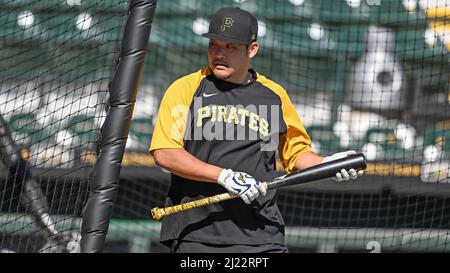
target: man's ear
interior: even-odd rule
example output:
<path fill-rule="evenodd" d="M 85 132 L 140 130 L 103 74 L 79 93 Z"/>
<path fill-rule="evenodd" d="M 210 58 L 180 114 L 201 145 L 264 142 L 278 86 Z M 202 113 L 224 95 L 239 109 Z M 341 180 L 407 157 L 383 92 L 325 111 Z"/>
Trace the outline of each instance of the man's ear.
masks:
<path fill-rule="evenodd" d="M 259 43 L 257 42 L 252 42 L 248 47 L 248 55 L 250 59 L 254 58 L 256 56 L 259 49 Z"/>

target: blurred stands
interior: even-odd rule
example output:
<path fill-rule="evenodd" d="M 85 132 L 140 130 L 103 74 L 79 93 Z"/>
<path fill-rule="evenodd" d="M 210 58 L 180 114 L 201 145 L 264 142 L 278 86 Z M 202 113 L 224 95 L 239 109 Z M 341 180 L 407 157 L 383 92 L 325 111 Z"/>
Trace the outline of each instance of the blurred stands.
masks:
<path fill-rule="evenodd" d="M 313 16 L 317 18 L 321 21 L 327 24 L 368 24 L 373 21 L 372 17 L 374 13 L 373 10 L 373 6 L 369 5 L 370 1 L 347 1 L 325 0 L 315 0 L 313 6 L 314 4 L 314 11 Z"/>
<path fill-rule="evenodd" d="M 426 150 L 426 154 L 423 155 L 426 157 L 427 161 L 434 161 L 439 159 L 444 158 L 450 159 L 450 129 L 442 126 L 429 126 L 424 132 L 423 138 L 424 154 Z"/>
<path fill-rule="evenodd" d="M 21 113 L 12 115 L 9 120 L 10 130 L 14 132 L 13 137 L 17 143 L 22 144 L 29 144 L 33 145 L 43 141 L 52 141 L 53 136 L 52 132 L 37 122 L 37 116 L 32 113 Z"/>
<path fill-rule="evenodd" d="M 374 128 L 369 128 L 366 133 L 364 139 L 364 143 L 361 149 L 365 153 L 369 160 L 390 161 L 396 161 L 414 163 L 420 163 L 421 153 L 416 151 L 414 148 L 414 142 L 412 147 L 405 148 L 404 143 L 397 133 L 395 128 L 385 127 L 378 127 Z"/>
<path fill-rule="evenodd" d="M 334 131 L 331 125 L 313 125 L 306 128 L 308 133 L 311 138 L 314 151 L 317 153 L 325 155 L 330 155 L 337 152 L 342 151 L 340 140 L 338 135 Z"/>
<path fill-rule="evenodd" d="M 207 31 L 211 14 L 223 6 L 238 6 L 255 14 L 258 18 L 260 50 L 253 64 L 254 69 L 285 87 L 311 138 L 314 150 L 323 155 L 353 149 L 364 153 L 373 169 L 357 183 L 339 184 L 322 181 L 307 188 L 280 191 L 281 212 L 285 217 L 287 226 L 299 223 L 337 231 L 342 235 L 330 238 L 330 250 L 337 247 L 336 242 L 354 242 L 347 237 L 353 230 L 338 230 L 335 226 L 362 227 L 358 232 L 363 251 L 366 243 L 361 236 L 372 227 L 380 230 L 381 237 L 392 242 L 388 227 L 418 227 L 414 238 L 398 237 L 403 245 L 418 245 L 430 222 L 439 227 L 447 228 L 448 199 L 434 199 L 430 195 L 448 194 L 444 187 L 425 190 L 421 182 L 450 183 L 450 130 L 448 124 L 437 122 L 444 117 L 450 120 L 449 64 L 450 36 L 450 6 L 433 7 L 435 0 L 158 0 L 140 87 L 137 96 L 126 147 L 129 165 L 146 168 L 123 168 L 114 214 L 126 218 L 148 217 L 148 208 L 162 204 L 169 183 L 165 173 L 155 167 L 148 151 L 160 100 L 166 88 L 177 78 L 207 65 L 207 40 L 199 35 Z M 78 185 L 89 185 L 89 180 L 83 170 L 77 180 L 67 176 L 80 174 L 71 168 L 62 177 L 53 169 L 79 167 L 81 154 L 86 155 L 80 162 L 92 164 L 101 127 L 108 110 L 108 85 L 117 62 L 129 0 L 0 0 L 0 112 L 8 123 L 13 137 L 26 152 L 26 157 L 33 166 L 52 169 L 38 171 L 57 176 L 54 184 L 71 193 L 69 197 L 52 190 L 52 184 L 37 172 L 51 198 L 52 209 L 63 214 L 70 213 L 68 206 L 58 204 L 58 199 L 83 205 L 85 200 Z M 399 109 L 367 109 L 343 100 L 353 89 L 348 77 L 368 52 L 385 52 L 371 57 L 392 56 L 378 61 L 385 64 L 394 60 L 403 73 L 402 84 L 412 79 L 411 86 L 402 86 L 407 96 L 389 97 L 394 79 L 392 69 L 377 71 L 368 61 L 362 64 L 354 82 L 367 81 L 366 74 L 372 73 L 364 95 L 375 103 L 396 104 L 395 98 L 407 99 Z M 368 40 L 368 32 L 386 30 L 393 34 L 393 41 Z M 408 108 L 412 104 L 420 104 L 426 110 L 415 112 Z M 447 237 L 429 236 L 442 247 Z M 124 238 L 133 238 L 134 245 L 142 239 L 123 231 Z M 436 96 L 434 100 L 415 95 L 416 91 L 424 95 Z M 307 245 L 311 242 L 311 232 L 306 230 Z M 5 193 L 4 202 L 8 207 L 11 200 Z M 399 196 L 402 189 L 411 195 Z M 376 94 L 381 88 L 385 91 L 382 95 Z M 421 168 L 420 179 L 416 170 Z"/>
<path fill-rule="evenodd" d="M 402 27 L 414 29 L 415 28 L 419 28 L 426 25 L 427 19 L 424 11 L 416 0 L 409 1 L 387 0 L 382 0 L 377 4 L 372 6 L 374 9 L 373 13 L 375 16 L 375 20 L 378 24 L 395 28 L 402 28 Z"/>
<path fill-rule="evenodd" d="M 149 150 L 152 133 L 154 128 L 153 123 L 153 117 L 146 118 L 145 116 L 140 118 L 133 118 L 130 129 L 129 138 L 127 142 L 127 148 L 131 150 L 135 150 L 144 152 Z"/>
<path fill-rule="evenodd" d="M 36 1 L 28 0 L 18 1 L 0 0 L 0 59 L 0 111 L 9 124 L 13 137 L 21 146 L 29 150 L 29 159 L 34 165 L 44 167 L 73 167 L 74 153 L 76 149 L 95 148 L 96 135 L 100 127 L 99 123 L 105 115 L 105 108 L 107 85 L 118 51 L 117 42 L 121 40 L 127 5 L 127 1 L 97 1 L 85 0 L 61 1 L 57 0 L 45 1 Z"/>
<path fill-rule="evenodd" d="M 43 1 L 29 0 L 21 0 L 17 1 L 11 0 L 0 0 L 0 9 L 10 10 L 13 9 L 24 9 L 29 8 L 38 11 L 83 11 L 88 10 L 95 13 L 100 12 L 105 12 L 105 9 L 107 9 L 109 13 L 124 13 L 127 9 L 128 5 L 128 1 L 118 0 L 108 0 L 104 1 L 92 0 L 68 0 L 64 1 L 60 0 L 47 0 Z"/>
<path fill-rule="evenodd" d="M 97 139 L 98 129 L 97 125 L 95 123 L 95 117 L 90 115 L 75 115 L 77 116 L 70 117 L 68 123 L 67 128 L 77 139 L 77 145 L 81 146 L 87 150 L 94 150 Z"/>
<path fill-rule="evenodd" d="M 395 34 L 395 43 L 391 53 L 401 65 L 403 71 L 418 78 L 421 91 L 448 94 L 448 51 L 450 47 L 445 20 L 449 18 L 448 8 L 438 9 L 426 6 L 420 1 L 373 0 L 369 1 L 347 0 L 228 0 L 220 1 L 198 0 L 158 1 L 151 34 L 142 87 L 151 86 L 150 91 L 138 96 L 134 118 L 131 125 L 129 149 L 147 151 L 153 123 L 163 91 L 176 78 L 207 65 L 206 53 L 208 40 L 199 35 L 207 31 L 210 17 L 214 11 L 224 6 L 238 6 L 256 14 L 259 20 L 260 56 L 253 61 L 256 70 L 282 84 L 292 96 L 294 104 L 327 113 L 343 104 L 344 93 L 350 92 L 345 76 L 369 49 L 367 35 L 369 28 L 376 26 L 391 29 Z M 116 59 L 128 5 L 127 1 L 115 0 L 100 1 L 92 0 L 43 1 L 27 0 L 18 1 L 0 0 L 0 41 L 0 82 L 2 87 L 0 95 L 0 111 L 9 118 L 14 110 L 24 117 L 34 115 L 43 128 L 47 126 L 55 139 L 57 132 L 69 132 L 83 141 L 93 143 L 105 113 L 107 84 Z M 334 129 L 339 120 L 331 114 L 319 117 L 305 111 L 301 115 L 312 115 L 303 119 L 313 122 L 308 129 L 323 151 L 329 153 L 350 147 L 361 149 L 369 144 L 383 149 L 392 158 L 402 155 L 407 156 L 395 140 L 390 138 L 393 132 L 382 124 L 374 127 L 364 125 L 364 119 L 352 122 L 351 117 L 343 122 L 352 130 L 351 124 L 358 124 L 359 134 L 337 135 Z M 8 83 L 11 78 L 26 78 L 32 75 L 37 82 L 26 91 L 28 104 L 18 107 L 19 97 L 12 99 L 10 92 L 14 88 L 25 88 L 26 82 Z M 302 93 L 322 95 L 328 101 L 310 105 L 302 104 Z M 382 134 L 384 138 L 373 138 Z"/>

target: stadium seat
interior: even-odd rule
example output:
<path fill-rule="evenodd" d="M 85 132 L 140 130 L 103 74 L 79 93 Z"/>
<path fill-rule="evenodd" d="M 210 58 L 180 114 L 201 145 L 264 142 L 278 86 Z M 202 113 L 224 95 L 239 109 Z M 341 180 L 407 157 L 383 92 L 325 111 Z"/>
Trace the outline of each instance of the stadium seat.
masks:
<path fill-rule="evenodd" d="M 183 48 L 206 49 L 206 45 L 208 44 L 208 40 L 200 35 L 208 31 L 209 22 L 205 18 L 199 17 L 173 17 L 169 19 L 164 19 L 160 18 L 155 20 L 153 29 L 152 29 L 150 41 L 159 46 Z"/>
<path fill-rule="evenodd" d="M 368 129 L 364 138 L 365 142 L 369 143 L 376 143 L 381 144 L 385 147 L 389 149 L 394 149 L 397 145 L 397 141 L 398 141 L 395 134 L 395 130 L 393 128 L 383 127 L 374 127 Z"/>
<path fill-rule="evenodd" d="M 148 83 L 142 83 L 136 99 L 136 101 L 133 112 L 133 119 L 140 118 L 144 118 L 151 117 L 157 114 L 161 98 L 159 94 L 160 87 L 158 87 L 156 82 L 149 81 Z"/>
<path fill-rule="evenodd" d="M 150 43 L 154 45 L 168 47 L 177 47 L 177 50 L 183 49 L 187 49 L 191 51 L 200 51 L 205 52 L 208 44 L 208 39 L 201 36 L 201 34 L 208 32 L 209 22 L 207 18 L 199 16 L 197 17 L 185 16 L 183 17 L 159 18 L 155 19 L 150 37 Z M 275 46 L 274 42 L 276 38 L 274 35 L 272 25 L 260 19 L 259 24 L 259 35 L 258 40 L 263 48 L 271 48 Z"/>
<path fill-rule="evenodd" d="M 103 14 L 99 15 L 95 14 L 94 15 L 99 25 L 94 25 L 97 29 L 95 38 L 105 43 L 105 42 L 118 41 L 122 41 L 123 35 L 123 31 L 126 23 L 127 17 L 119 14 Z"/>
<path fill-rule="evenodd" d="M 283 55 L 278 52 L 269 48 L 261 47 L 258 52 L 257 57 L 252 60 L 251 67 L 263 75 L 269 76 L 274 79 L 284 79 L 283 70 L 282 66 L 279 61 Z"/>
<path fill-rule="evenodd" d="M 301 1 L 291 0 L 278 1 L 274 3 L 274 0 L 247 0 L 243 1 L 227 0 L 218 1 L 204 0 L 172 0 L 170 1 L 160 1 L 157 5 L 157 10 L 155 14 L 156 18 L 179 17 L 184 17 L 188 16 L 199 15 L 208 20 L 210 19 L 214 12 L 223 7 L 239 7 L 252 13 L 260 20 L 264 20 L 268 19 L 273 20 L 288 20 L 292 19 L 297 21 L 303 18 L 310 18 L 313 12 L 312 7 L 312 0 L 305 0 Z"/>
<path fill-rule="evenodd" d="M 319 146 L 314 148 L 316 148 L 315 152 L 325 155 L 330 155 L 342 151 L 339 138 L 333 131 L 332 125 L 313 125 L 306 128 L 309 135 L 312 141 L 318 142 Z"/>
<path fill-rule="evenodd" d="M 19 72 L 15 76 L 22 75 L 24 70 L 31 74 L 36 70 L 41 71 L 49 67 L 49 75 L 53 73 L 58 75 L 62 78 L 69 76 L 80 77 L 69 72 L 77 70 L 84 71 L 85 75 L 101 74 L 103 69 L 111 72 L 114 54 L 109 53 L 113 51 L 117 51 L 115 41 L 119 40 L 120 27 L 121 21 L 114 17 L 99 17 L 101 22 L 97 25 L 99 33 L 93 33 L 83 32 L 75 27 L 77 13 L 67 15 L 56 13 L 38 13 L 28 14 L 28 19 L 20 20 L 22 11 L 0 11 L 0 36 L 8 47 L 1 47 L 0 55 L 5 56 L 0 64 L 2 75 L 6 70 Z"/>
<path fill-rule="evenodd" d="M 209 18 L 219 9 L 225 7 L 238 7 L 245 10 L 250 12 L 256 15 L 258 10 L 259 10 L 258 5 L 261 0 L 223 0 L 219 1 L 201 0 L 189 0 L 185 2 L 188 6 L 189 1 L 193 2 L 197 2 L 197 12 L 202 13 Z M 180 0 L 183 1 L 185 0 Z"/>
<path fill-rule="evenodd" d="M 149 147 L 152 134 L 154 126 L 153 125 L 153 121 L 151 117 L 149 118 L 134 118 L 131 123 L 130 132 L 130 136 L 134 144 L 129 148 L 145 151 L 147 151 Z"/>
<path fill-rule="evenodd" d="M 437 147 L 443 152 L 446 157 L 450 158 L 450 128 L 433 126 L 425 129 L 423 136 L 424 143 L 424 147 L 433 146 Z"/>
<path fill-rule="evenodd" d="M 139 137 L 140 138 L 148 138 L 152 134 L 154 126 L 153 122 L 154 122 L 152 117 L 142 117 L 140 118 L 133 118 L 131 123 L 130 132 L 134 135 Z"/>
<path fill-rule="evenodd" d="M 1 9 L 7 7 L 11 7 L 15 5 L 13 4 L 17 5 L 19 3 L 17 3 L 18 1 L 2 0 L 0 0 L 0 7 Z"/>
<path fill-rule="evenodd" d="M 123 27 L 125 23 L 125 17 L 112 14 L 99 15 L 82 12 L 73 12 L 61 14 L 60 12 L 53 12 L 51 13 L 38 13 L 37 15 L 41 23 L 42 31 L 43 33 L 40 38 L 51 43 L 75 44 L 79 47 L 86 46 L 92 47 L 107 43 L 108 42 L 117 41 L 121 39 Z"/>
<path fill-rule="evenodd" d="M 70 117 L 68 121 L 67 130 L 77 139 L 76 143 L 85 148 L 90 149 L 94 149 L 96 144 L 99 129 L 95 123 L 95 117 L 87 115 L 75 115 L 77 116 Z"/>
<path fill-rule="evenodd" d="M 333 83 L 335 75 L 335 62 L 328 58 L 316 58 L 300 56 L 292 52 L 283 52 L 281 60 L 283 64 L 280 69 L 280 80 L 290 84 L 285 86 L 285 87 L 292 92 L 298 91 L 305 92 L 325 91 L 329 91 L 330 83 Z"/>
<path fill-rule="evenodd" d="M 305 20 L 307 21 L 317 17 L 313 7 L 315 0 L 285 0 L 281 1 L 265 0 L 248 0 L 242 1 L 227 0 L 223 1 L 207 1 L 209 2 L 216 3 L 216 8 L 211 10 L 216 10 L 221 7 L 226 6 L 232 6 L 239 7 L 248 11 L 255 15 L 260 20 L 264 20 L 285 21 L 287 20 L 296 22 Z"/>
<path fill-rule="evenodd" d="M 98 129 L 97 128 L 94 121 L 95 117 L 94 116 L 80 115 L 75 115 L 77 116 L 70 117 L 68 122 L 68 126 L 67 127 L 72 131 L 76 133 L 83 133 L 90 132 L 96 129 Z"/>
<path fill-rule="evenodd" d="M 67 3 L 71 1 L 60 0 L 47 0 L 43 1 L 27 0 L 14 1 L 12 0 L 0 0 L 0 9 L 3 8 L 9 9 L 26 10 L 24 9 L 36 11 L 37 10 L 49 10 L 53 9 L 62 10 L 68 9 L 73 7 L 77 7 L 76 5 L 72 5 L 72 6 Z M 72 1 L 72 2 L 76 3 L 76 1 Z M 82 0 L 78 2 L 83 2 Z"/>
<path fill-rule="evenodd" d="M 2 26 L 0 29 L 0 37 L 3 41 L 8 42 L 14 42 L 27 43 L 31 44 L 37 39 L 38 39 L 41 34 L 42 29 L 39 25 L 37 15 L 29 11 L 20 11 L 0 10 L 0 25 Z"/>
<path fill-rule="evenodd" d="M 47 64 L 46 54 L 43 48 L 37 47 L 30 45 L 13 45 L 9 46 L 4 46 L 0 47 L 0 59 L 2 60 L 0 63 L 0 78 L 4 81 L 10 78 L 18 79 L 22 78 L 29 79 L 31 74 L 35 71 L 40 69 Z"/>
<path fill-rule="evenodd" d="M 332 36 L 333 33 L 323 24 L 319 22 L 314 22 L 308 23 L 304 22 L 300 23 L 286 22 L 288 23 L 279 23 L 274 26 L 275 33 L 280 42 L 279 45 L 280 50 L 292 52 L 310 57 L 321 57 L 329 55 L 331 51 L 336 48 L 336 42 Z"/>
<path fill-rule="evenodd" d="M 449 65 L 448 61 L 449 55 L 446 46 L 441 42 L 439 38 L 435 37 L 433 31 L 426 29 L 415 30 L 397 31 L 396 36 L 395 55 L 402 65 L 405 72 L 420 79 L 421 90 L 428 94 L 440 92 L 448 93 L 448 77 Z"/>
<path fill-rule="evenodd" d="M 79 12 L 61 13 L 60 11 L 50 12 L 20 11 L 10 11 L 0 10 L 0 22 L 2 26 L 0 29 L 0 36 L 7 41 L 14 42 L 19 42 L 22 44 L 38 42 L 41 45 L 49 45 L 53 46 L 57 43 L 75 43 L 79 46 L 93 46 L 97 44 L 120 40 L 122 36 L 122 30 L 125 23 L 125 17 L 112 14 L 95 15 Z"/>
<path fill-rule="evenodd" d="M 294 20 L 298 21 L 311 19 L 313 13 L 312 4 L 313 0 L 304 0 L 300 1 L 296 0 L 264 0 L 242 1 L 241 3 L 237 3 L 237 1 L 229 0 L 231 6 L 237 6 L 250 11 L 260 20 L 273 20 L 277 21 L 282 20 Z M 213 2 L 221 2 L 219 1 L 210 1 Z"/>
<path fill-rule="evenodd" d="M 431 3 L 432 4 L 427 7 L 424 7 L 425 10 L 428 18 L 438 19 L 442 19 L 449 18 L 450 16 L 450 7 L 444 0 L 443 5 L 434 5 Z"/>
<path fill-rule="evenodd" d="M 347 53 L 349 56 L 347 57 L 356 56 L 360 56 L 365 53 L 367 46 L 367 40 L 368 26 L 355 24 L 351 25 L 347 24 L 338 25 L 334 24 L 330 24 L 330 29 L 333 33 L 333 37 L 337 40 L 336 50 Z"/>
<path fill-rule="evenodd" d="M 45 35 L 45 39 L 53 43 L 61 43 L 65 42 L 70 43 L 78 43 L 83 40 L 80 29 L 76 28 L 76 22 L 77 14 L 69 14 L 49 13 L 44 14 L 38 14 L 42 23 L 41 23 L 44 30 Z"/>
<path fill-rule="evenodd" d="M 450 23 L 445 21 L 436 21 L 438 20 L 431 22 L 429 25 L 430 29 L 432 29 L 438 36 L 439 34 L 440 39 L 445 43 L 447 47 L 447 51 L 450 51 L 450 38 L 449 40 L 450 34 Z M 450 6 L 449 8 L 449 13 L 450 11 Z"/>
<path fill-rule="evenodd" d="M 403 65 L 404 72 L 408 73 L 418 79 L 419 79 L 418 83 L 420 84 L 421 91 L 425 94 L 431 94 L 442 93 L 447 94 L 449 89 L 448 72 L 450 68 L 447 62 L 438 63 L 414 62 L 416 63 L 408 62 Z"/>
<path fill-rule="evenodd" d="M 14 0 L 0 0 L 0 8 L 3 7 L 10 9 L 29 9 L 37 11 L 61 11 L 61 12 L 78 10 L 96 12 L 103 12 L 107 11 L 110 13 L 120 13 L 125 14 L 128 8 L 129 1 L 121 0 L 104 0 L 100 1 L 96 0 L 47 0 L 43 1 L 29 0 L 12 1 Z"/>
<path fill-rule="evenodd" d="M 74 44 L 71 48 L 63 47 L 57 48 L 53 51 L 48 51 L 48 59 L 49 61 L 46 66 L 49 74 L 58 75 L 58 79 L 69 81 L 78 80 L 84 78 L 92 81 L 104 78 L 105 73 L 110 73 L 113 68 L 115 54 L 110 53 L 108 48 L 102 48 L 101 50 L 98 48 L 76 48 Z"/>
<path fill-rule="evenodd" d="M 402 61 L 429 62 L 431 61 L 436 62 L 448 61 L 448 52 L 445 46 L 438 37 L 434 35 L 433 31 L 425 28 L 421 28 L 416 30 L 412 30 L 396 31 L 396 40 L 395 53 Z"/>
<path fill-rule="evenodd" d="M 36 115 L 32 113 L 20 113 L 16 114 L 13 114 L 10 118 L 8 122 L 12 130 L 20 130 L 20 129 L 33 131 L 37 129 L 39 129 L 38 125 L 36 122 Z"/>
<path fill-rule="evenodd" d="M 18 80 L 12 81 L 3 81 L 0 85 L 0 113 L 3 115 L 4 119 L 9 120 L 11 116 L 18 115 L 16 118 L 22 118 L 23 113 L 35 113 L 40 106 L 41 94 L 37 86 L 38 82 L 29 79 L 22 81 Z"/>
<path fill-rule="evenodd" d="M 52 141 L 54 140 L 52 131 L 38 123 L 37 120 L 36 114 L 32 113 L 21 113 L 12 115 L 8 122 L 13 137 L 17 141 L 22 144 L 30 144 L 30 145 L 42 142 L 43 141 Z"/>
<path fill-rule="evenodd" d="M 355 1 L 333 0 L 315 0 L 313 5 L 314 9 L 314 14 L 318 17 L 315 17 L 323 22 L 330 23 L 342 23 L 346 24 L 357 23 L 369 23 L 370 21 L 372 10 L 372 6 L 368 4 L 368 1 Z"/>
<path fill-rule="evenodd" d="M 417 1 L 384 0 L 380 0 L 380 4 L 371 6 L 374 10 L 373 15 L 374 15 L 372 20 L 377 23 L 383 25 L 398 28 L 406 27 L 411 29 L 423 27 L 426 25 L 426 16 L 424 12 L 420 8 Z"/>
<path fill-rule="evenodd" d="M 207 10 L 213 9 L 213 3 L 218 1 L 194 0 L 173 0 L 169 1 L 161 1 L 157 2 L 157 8 L 154 16 L 160 17 L 175 16 L 173 17 L 180 16 L 188 16 L 193 14 L 197 14 L 200 12 L 205 12 L 205 14 Z"/>
<path fill-rule="evenodd" d="M 84 115 L 99 118 L 103 115 L 105 104 L 105 92 L 100 83 L 83 84 L 82 82 L 73 82 L 67 83 L 55 81 L 56 82 L 48 82 L 41 86 L 43 93 L 41 104 L 45 106 L 41 108 L 40 115 L 43 123 L 47 125 L 57 123 L 60 130 L 61 129 L 67 126 L 69 120 L 76 116 Z"/>
<path fill-rule="evenodd" d="M 363 139 L 362 147 L 360 149 L 367 153 L 372 153 L 367 155 L 369 158 L 379 160 L 388 160 L 403 162 L 416 162 L 420 161 L 421 156 L 421 152 L 419 148 L 415 147 L 408 149 L 403 148 L 401 140 L 397 138 L 396 131 L 394 128 L 379 126 L 381 127 L 373 127 L 368 129 Z M 377 148 L 368 148 L 370 145 Z"/>
<path fill-rule="evenodd" d="M 107 11 L 111 13 L 120 13 L 125 14 L 125 13 L 128 9 L 129 1 L 119 0 L 104 0 L 100 1 L 96 0 L 81 0 L 79 8 L 84 11 L 94 11 L 98 12 L 98 11 L 102 12 Z M 158 1 L 157 5 L 159 6 L 160 2 L 166 2 L 164 1 Z"/>
<path fill-rule="evenodd" d="M 161 74 L 166 80 L 169 76 L 169 81 L 173 81 L 173 76 L 181 76 L 199 69 L 208 65 L 207 54 L 207 47 L 205 46 L 195 51 L 185 50 L 181 50 L 177 51 L 177 49 L 173 47 L 156 47 L 150 51 L 146 58 L 144 69 L 146 75 L 150 75 Z"/>

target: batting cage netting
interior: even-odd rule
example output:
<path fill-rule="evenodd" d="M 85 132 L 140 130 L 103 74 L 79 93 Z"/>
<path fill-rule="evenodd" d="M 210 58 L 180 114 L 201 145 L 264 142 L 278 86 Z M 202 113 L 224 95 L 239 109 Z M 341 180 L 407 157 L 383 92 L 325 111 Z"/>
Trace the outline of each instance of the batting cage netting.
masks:
<path fill-rule="evenodd" d="M 197 0 L 159 0 L 156 5 L 146 57 L 132 118 L 103 252 L 166 252 L 159 242 L 160 222 L 151 220 L 150 208 L 163 207 L 170 180 L 169 173 L 156 166 L 148 151 L 160 100 L 167 87 L 177 78 L 206 66 L 208 39 L 199 36 L 207 31 L 211 15 L 221 7 L 236 6 L 251 12 L 258 18 L 260 51 L 251 65 L 255 70 L 282 85 L 287 91 L 313 142 L 314 151 L 324 156 L 351 149 L 365 154 L 368 164 L 365 175 L 352 182 L 337 183 L 331 179 L 278 189 L 278 203 L 286 224 L 286 242 L 291 252 L 450 252 L 450 91 L 449 87 L 450 3 L 444 0 Z M 0 187 L 0 251 L 5 252 L 78 252 L 84 209 L 89 197 L 93 171 L 100 148 L 99 135 L 109 109 L 110 86 L 117 65 L 130 2 L 118 0 L 0 0 L 0 149 L 2 161 Z"/>

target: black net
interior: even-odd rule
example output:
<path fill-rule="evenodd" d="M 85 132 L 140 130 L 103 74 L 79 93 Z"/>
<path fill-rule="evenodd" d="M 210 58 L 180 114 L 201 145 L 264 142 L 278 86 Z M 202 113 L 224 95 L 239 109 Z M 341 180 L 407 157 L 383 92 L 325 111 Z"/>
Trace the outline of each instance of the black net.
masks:
<path fill-rule="evenodd" d="M 0 201 L 0 248 L 18 252 L 54 252 L 73 251 L 79 236 L 80 216 L 89 191 L 89 173 L 95 158 L 97 136 L 106 114 L 108 84 L 113 74 L 127 13 L 128 1 L 51 1 L 19 1 L 1 0 L 0 8 L 0 111 L 18 151 L 27 162 L 32 179 L 21 179 L 20 170 L 10 170 L 15 167 L 7 159 L 13 156 L 2 150 L 3 160 Z"/>

